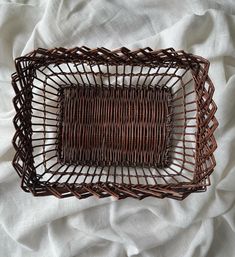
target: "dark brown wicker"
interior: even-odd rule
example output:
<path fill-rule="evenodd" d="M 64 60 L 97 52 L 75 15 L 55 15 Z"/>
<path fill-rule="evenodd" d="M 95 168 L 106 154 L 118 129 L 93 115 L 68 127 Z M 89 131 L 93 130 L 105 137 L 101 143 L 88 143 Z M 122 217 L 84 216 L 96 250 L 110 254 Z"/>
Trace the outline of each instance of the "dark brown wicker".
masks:
<path fill-rule="evenodd" d="M 32 192 L 35 196 L 54 195 L 61 198 L 74 195 L 80 199 L 93 195 L 99 197 L 113 196 L 119 199 L 130 197 L 141 199 L 148 196 L 182 199 L 191 193 L 205 191 L 210 182 L 209 177 L 215 166 L 214 152 L 216 148 L 216 142 L 213 134 L 218 124 L 215 116 L 216 106 L 212 98 L 215 89 L 208 75 L 209 62 L 201 57 L 172 49 L 154 51 L 148 48 L 131 51 L 126 48 L 111 51 L 104 48 L 90 49 L 86 47 L 77 47 L 73 49 L 58 48 L 49 50 L 39 49 L 15 60 L 16 72 L 12 76 L 12 82 L 16 95 L 13 101 L 16 111 L 14 122 L 16 132 L 13 141 L 16 153 L 12 163 L 22 180 L 22 189 Z"/>

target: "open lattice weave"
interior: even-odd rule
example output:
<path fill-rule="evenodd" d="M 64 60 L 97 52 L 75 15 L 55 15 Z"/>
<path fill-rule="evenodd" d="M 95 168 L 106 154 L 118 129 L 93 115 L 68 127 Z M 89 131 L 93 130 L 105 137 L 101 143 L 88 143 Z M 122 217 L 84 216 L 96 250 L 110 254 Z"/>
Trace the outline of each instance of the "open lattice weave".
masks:
<path fill-rule="evenodd" d="M 58 48 L 49 50 L 39 49 L 15 60 L 16 72 L 12 76 L 12 82 L 16 95 L 13 100 L 16 111 L 14 122 L 16 132 L 13 141 L 16 153 L 12 163 L 22 180 L 22 188 L 26 191 L 30 191 L 36 196 L 52 194 L 60 198 L 74 195 L 80 199 L 93 195 L 100 197 L 113 196 L 120 199 L 131 196 L 140 199 L 149 196 L 182 199 L 192 192 L 205 190 L 209 183 L 209 177 L 215 165 L 213 153 L 217 146 L 213 134 L 218 124 L 215 116 L 216 106 L 212 99 L 214 87 L 208 76 L 209 62 L 201 57 L 172 49 L 154 51 L 148 48 L 131 51 L 126 48 L 111 51 L 104 48 L 90 49 L 86 47 L 77 47 L 73 49 Z"/>

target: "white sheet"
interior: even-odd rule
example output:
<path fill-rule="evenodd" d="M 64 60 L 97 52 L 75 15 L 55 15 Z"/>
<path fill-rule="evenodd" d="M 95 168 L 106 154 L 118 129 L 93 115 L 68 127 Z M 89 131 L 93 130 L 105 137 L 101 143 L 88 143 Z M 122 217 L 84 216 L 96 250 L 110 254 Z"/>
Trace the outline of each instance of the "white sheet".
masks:
<path fill-rule="evenodd" d="M 206 257 L 235 257 L 235 210 L 234 206 L 235 194 L 235 78 L 235 1 L 192 0 L 186 1 L 173 0 L 169 1 L 142 0 L 110 1 L 105 0 L 81 1 L 64 0 L 24 1 L 2 1 L 0 5 L 0 176 L 0 256 L 11 256 L 66 257 L 71 256 L 88 257 L 123 257 L 127 256 L 160 257 Z M 11 100 L 14 94 L 12 89 L 10 76 L 14 69 L 13 59 L 38 47 L 52 48 L 58 46 L 70 47 L 85 45 L 91 47 L 104 46 L 110 49 L 125 46 L 132 48 L 149 46 L 153 48 L 173 47 L 204 56 L 211 61 L 210 75 L 215 85 L 215 100 L 218 106 L 217 116 L 220 125 L 216 132 L 218 147 L 216 153 L 217 165 L 212 177 L 212 185 L 206 193 L 193 194 L 182 202 L 167 199 L 163 200 L 148 198 L 141 201 L 130 199 L 114 201 L 110 198 L 99 200 L 92 198 L 80 201 L 74 198 L 59 200 L 53 197 L 35 198 L 19 189 L 20 180 L 11 165 L 14 152 L 11 141 L 14 131 L 12 123 L 14 112 Z"/>

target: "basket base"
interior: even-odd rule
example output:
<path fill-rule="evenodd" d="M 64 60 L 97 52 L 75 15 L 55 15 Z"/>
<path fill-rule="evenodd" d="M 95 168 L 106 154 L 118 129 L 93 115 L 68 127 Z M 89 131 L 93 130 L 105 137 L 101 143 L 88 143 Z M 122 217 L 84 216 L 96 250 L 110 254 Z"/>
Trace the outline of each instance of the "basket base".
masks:
<path fill-rule="evenodd" d="M 65 164 L 88 165 L 102 166 L 106 165 L 123 166 L 151 166 L 164 167 L 168 165 L 169 161 L 169 155 L 171 122 L 169 117 L 171 97 L 170 91 L 164 88 L 133 88 L 80 86 L 64 86 L 61 95 L 58 157 L 61 163 Z"/>

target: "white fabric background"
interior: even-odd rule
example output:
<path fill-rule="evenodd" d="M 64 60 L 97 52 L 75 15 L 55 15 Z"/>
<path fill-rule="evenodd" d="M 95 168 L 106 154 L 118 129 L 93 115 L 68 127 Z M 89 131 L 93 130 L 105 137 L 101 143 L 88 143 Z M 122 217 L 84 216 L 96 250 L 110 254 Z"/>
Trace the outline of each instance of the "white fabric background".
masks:
<path fill-rule="evenodd" d="M 220 1 L 198 0 L 185 1 L 145 0 L 119 0 L 111 1 L 105 0 L 81 1 L 63 0 L 46 0 L 42 1 L 0 1 L 0 256 L 46 257 L 50 256 L 63 257 L 71 256 L 88 257 L 123 257 L 127 256 L 144 257 L 224 257 L 235 257 L 235 125 L 235 2 L 231 0 Z M 130 199 L 114 201 L 110 198 L 99 200 L 92 198 L 80 201 L 74 198 L 59 200 L 53 197 L 35 198 L 19 189 L 20 180 L 10 164 L 14 154 L 11 142 L 14 132 L 12 121 L 14 112 L 11 100 L 14 94 L 12 89 L 10 76 L 14 71 L 13 59 L 38 47 L 52 48 L 58 46 L 70 47 L 85 45 L 90 47 L 103 46 L 112 49 L 123 45 L 132 48 L 149 46 L 153 48 L 161 48 L 172 47 L 185 50 L 208 58 L 211 62 L 210 75 L 215 85 L 215 100 L 218 106 L 217 116 L 220 125 L 216 132 L 218 147 L 216 153 L 217 165 L 212 177 L 212 185 L 206 193 L 193 194 L 182 202 L 167 199 L 161 200 L 150 197 L 141 201 Z"/>

